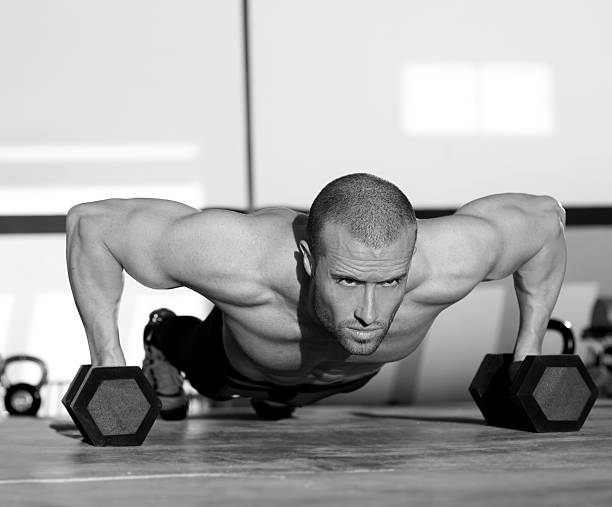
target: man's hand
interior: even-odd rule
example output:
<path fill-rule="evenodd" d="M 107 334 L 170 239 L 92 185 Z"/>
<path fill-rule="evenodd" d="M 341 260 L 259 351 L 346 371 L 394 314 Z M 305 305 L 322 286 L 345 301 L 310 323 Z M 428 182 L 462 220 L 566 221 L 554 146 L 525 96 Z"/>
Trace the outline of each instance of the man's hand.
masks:
<path fill-rule="evenodd" d="M 111 366 L 126 366 L 125 358 L 121 349 L 108 353 L 99 354 L 102 357 L 92 359 L 92 366 L 104 366 L 102 367 Z"/>

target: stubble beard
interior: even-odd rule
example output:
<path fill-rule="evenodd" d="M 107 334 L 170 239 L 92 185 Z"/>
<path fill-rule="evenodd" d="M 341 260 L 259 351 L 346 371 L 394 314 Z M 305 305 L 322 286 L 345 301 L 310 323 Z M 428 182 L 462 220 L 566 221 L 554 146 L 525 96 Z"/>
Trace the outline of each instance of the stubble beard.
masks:
<path fill-rule="evenodd" d="M 336 324 L 333 319 L 327 307 L 319 298 L 315 292 L 313 304 L 314 310 L 317 317 L 323 326 L 336 340 L 339 345 L 347 352 L 352 355 L 361 355 L 365 356 L 374 354 L 384 339 L 390 326 L 390 322 L 377 321 L 371 325 L 380 329 L 368 334 L 367 339 L 360 340 L 358 334 L 351 332 L 350 327 L 357 329 L 363 327 L 356 321 L 342 321 Z"/>

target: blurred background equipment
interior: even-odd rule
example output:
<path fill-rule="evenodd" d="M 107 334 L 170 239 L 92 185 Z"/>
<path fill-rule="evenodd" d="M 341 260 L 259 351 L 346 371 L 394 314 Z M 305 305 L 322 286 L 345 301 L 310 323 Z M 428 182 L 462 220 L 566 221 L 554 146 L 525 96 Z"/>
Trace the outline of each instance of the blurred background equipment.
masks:
<path fill-rule="evenodd" d="M 612 297 L 608 296 L 599 298 L 594 302 L 590 326 L 585 329 L 582 334 L 583 340 L 587 347 L 588 352 L 587 359 L 588 368 L 595 382 L 599 389 L 601 396 L 612 397 Z"/>
<path fill-rule="evenodd" d="M 0 360 L 0 383 L 5 390 L 4 403 L 7 412 L 12 415 L 25 416 L 36 416 L 41 405 L 41 397 L 40 390 L 46 383 L 48 374 L 46 364 L 38 357 L 27 355 L 14 355 Z M 8 372 L 10 365 L 23 362 L 34 363 L 40 370 L 40 378 L 38 382 L 34 384 L 23 382 L 16 382 L 14 378 Z"/>

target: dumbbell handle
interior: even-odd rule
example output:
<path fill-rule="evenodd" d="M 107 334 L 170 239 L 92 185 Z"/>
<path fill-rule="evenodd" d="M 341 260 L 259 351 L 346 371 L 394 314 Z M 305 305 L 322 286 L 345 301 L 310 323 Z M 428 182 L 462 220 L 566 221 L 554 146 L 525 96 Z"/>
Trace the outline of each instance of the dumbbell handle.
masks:
<path fill-rule="evenodd" d="M 547 326 L 547 330 L 551 330 L 559 332 L 563 341 L 562 354 L 574 354 L 575 348 L 575 340 L 570 321 L 563 321 L 556 319 L 550 319 Z M 509 367 L 509 376 L 513 380 L 524 362 L 520 362 L 513 362 Z"/>
<path fill-rule="evenodd" d="M 550 319 L 548 323 L 547 329 L 556 331 L 560 333 L 563 341 L 563 345 L 562 354 L 574 354 L 575 350 L 575 340 L 574 335 L 570 321 L 564 321 L 556 319 Z"/>

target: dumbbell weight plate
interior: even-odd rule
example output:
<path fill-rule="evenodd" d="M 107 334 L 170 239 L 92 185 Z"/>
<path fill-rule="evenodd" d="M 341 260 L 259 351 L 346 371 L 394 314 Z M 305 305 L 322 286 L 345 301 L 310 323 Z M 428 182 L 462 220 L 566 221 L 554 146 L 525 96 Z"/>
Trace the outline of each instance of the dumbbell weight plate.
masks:
<path fill-rule="evenodd" d="M 77 393 L 81 387 L 85 378 L 92 366 L 90 365 L 81 365 L 78 370 L 63 398 L 62 399 L 62 403 L 66 409 L 82 436 L 88 441 L 87 432 L 81 423 L 80 417 L 75 413 L 72 407 L 72 403 Z"/>
<path fill-rule="evenodd" d="M 584 423 L 597 398 L 597 389 L 580 357 L 576 355 L 544 355 L 540 356 L 526 356 L 510 388 L 510 396 L 513 403 L 528 416 L 534 431 L 543 432 L 578 431 Z"/>
<path fill-rule="evenodd" d="M 581 428 L 597 397 L 597 390 L 580 358 L 572 355 L 527 356 L 521 366 L 514 379 L 510 381 L 508 369 L 513 360 L 512 354 L 487 354 L 470 385 L 470 392 L 489 425 L 536 432 L 576 431 Z"/>
<path fill-rule="evenodd" d="M 513 403 L 508 403 L 508 395 L 511 382 L 509 374 L 509 368 L 513 361 L 513 354 L 486 354 L 477 371 L 469 387 L 469 392 L 483 415 L 488 425 L 492 426 L 512 428 L 523 428 L 529 425 L 523 412 L 517 409 Z"/>
<path fill-rule="evenodd" d="M 88 443 L 98 446 L 125 446 L 142 444 L 159 412 L 161 403 L 139 367 L 91 367 L 91 365 L 85 365 L 80 367 L 62 402 L 81 433 Z"/>

